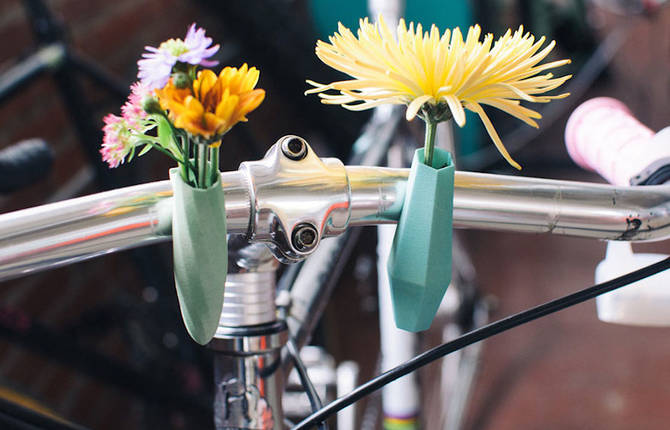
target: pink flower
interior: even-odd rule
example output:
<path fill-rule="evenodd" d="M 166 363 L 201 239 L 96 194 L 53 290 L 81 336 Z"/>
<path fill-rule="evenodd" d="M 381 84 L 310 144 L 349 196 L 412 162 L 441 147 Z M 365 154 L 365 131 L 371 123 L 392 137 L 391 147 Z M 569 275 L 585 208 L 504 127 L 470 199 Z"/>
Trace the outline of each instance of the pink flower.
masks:
<path fill-rule="evenodd" d="M 142 83 L 149 89 L 163 88 L 167 83 L 173 68 L 178 62 L 207 67 L 215 66 L 219 62 L 206 60 L 218 51 L 220 45 L 210 46 L 213 40 L 205 35 L 205 29 L 197 28 L 194 22 L 188 29 L 185 39 L 170 39 L 164 42 L 157 48 L 149 46 L 144 47 L 148 51 L 142 55 L 143 59 L 138 61 L 139 70 L 138 77 Z"/>
<path fill-rule="evenodd" d="M 103 128 L 104 135 L 102 147 L 100 151 L 103 161 L 108 163 L 110 168 L 115 168 L 124 162 L 125 158 L 132 149 L 132 145 L 130 141 L 130 130 L 128 125 L 124 118 L 112 114 L 108 114 L 104 119 L 105 124 Z"/>
<path fill-rule="evenodd" d="M 121 108 L 123 119 L 134 128 L 139 128 L 141 125 L 141 121 L 146 118 L 147 115 L 142 106 L 143 99 L 151 92 L 140 82 L 136 82 L 131 85 L 131 92 L 126 103 Z"/>

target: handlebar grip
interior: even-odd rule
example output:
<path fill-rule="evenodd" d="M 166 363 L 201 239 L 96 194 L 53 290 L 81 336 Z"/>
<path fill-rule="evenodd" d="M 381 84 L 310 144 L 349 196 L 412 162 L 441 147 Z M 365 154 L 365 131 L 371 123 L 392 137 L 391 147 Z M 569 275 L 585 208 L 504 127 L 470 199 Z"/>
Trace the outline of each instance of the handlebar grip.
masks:
<path fill-rule="evenodd" d="M 12 192 L 34 183 L 45 177 L 48 173 L 52 165 L 54 156 L 51 148 L 43 139 L 31 139 L 22 141 L 0 150 L 0 193 L 7 193 Z"/>
<path fill-rule="evenodd" d="M 572 159 L 580 166 L 588 170 L 596 171 L 610 183 L 623 186 L 664 182 L 670 179 L 670 127 L 655 133 L 636 119 L 626 105 L 616 99 L 605 97 L 600 97 L 586 101 L 573 112 L 568 121 L 565 133 L 566 147 Z"/>

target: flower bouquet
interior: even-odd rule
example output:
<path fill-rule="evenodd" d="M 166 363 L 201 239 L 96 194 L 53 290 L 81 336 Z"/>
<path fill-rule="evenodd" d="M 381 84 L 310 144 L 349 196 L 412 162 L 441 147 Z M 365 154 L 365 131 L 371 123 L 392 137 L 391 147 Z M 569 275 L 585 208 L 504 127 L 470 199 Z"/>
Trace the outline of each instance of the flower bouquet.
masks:
<path fill-rule="evenodd" d="M 356 36 L 341 24 L 329 43 L 318 41 L 315 54 L 326 64 L 349 75 L 353 79 L 324 84 L 308 81 L 314 88 L 305 93 L 319 93 L 323 103 L 340 105 L 351 110 L 364 110 L 383 104 L 405 104 L 407 121 L 419 116 L 426 124 L 424 148 L 416 151 L 412 164 L 401 215 L 389 258 L 388 267 L 394 311 L 397 327 L 412 331 L 420 331 L 429 328 L 451 279 L 451 240 L 454 178 L 454 165 L 448 152 L 435 147 L 436 126 L 440 122 L 452 119 L 461 127 L 465 124 L 465 108 L 477 114 L 500 153 L 513 167 L 520 168 L 507 151 L 481 105 L 489 105 L 510 114 L 535 127 L 541 114 L 521 105 L 521 101 L 543 103 L 569 95 L 542 95 L 563 84 L 570 76 L 556 77 L 543 71 L 567 64 L 569 59 L 540 64 L 555 46 L 553 41 L 541 50 L 546 38 L 537 40 L 521 27 L 513 33 L 509 30 L 494 43 L 492 34 L 486 35 L 482 42 L 480 26 L 471 26 L 465 39 L 458 28 L 440 33 L 435 25 L 426 33 L 421 25 L 400 21 L 395 34 L 391 32 L 380 15 L 375 25 L 363 18 Z"/>
<path fill-rule="evenodd" d="M 211 340 L 217 328 L 223 303 L 225 278 L 227 271 L 227 249 L 225 203 L 219 168 L 219 153 L 223 136 L 238 122 L 247 121 L 246 115 L 258 107 L 266 95 L 263 89 L 255 89 L 259 76 L 258 70 L 245 64 L 240 67 L 224 67 L 217 75 L 211 68 L 219 63 L 210 59 L 220 48 L 194 24 L 188 29 L 185 39 L 169 39 L 157 47 L 148 46 L 139 63 L 138 82 L 131 85 L 131 94 L 121 110 L 122 116 L 107 115 L 104 120 L 104 138 L 101 150 L 102 157 L 112 168 L 154 149 L 163 153 L 176 162 L 178 167 L 170 170 L 170 178 L 174 191 L 172 228 L 175 281 L 182 316 L 188 332 L 197 343 L 205 344 Z"/>

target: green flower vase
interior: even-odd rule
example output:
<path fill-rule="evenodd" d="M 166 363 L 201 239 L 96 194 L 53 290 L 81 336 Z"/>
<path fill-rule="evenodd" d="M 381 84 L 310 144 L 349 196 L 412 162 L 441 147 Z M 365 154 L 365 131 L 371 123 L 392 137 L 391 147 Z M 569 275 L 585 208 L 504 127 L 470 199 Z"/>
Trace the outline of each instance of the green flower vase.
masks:
<path fill-rule="evenodd" d="M 224 195 L 220 175 L 212 186 L 206 189 L 194 188 L 183 181 L 178 169 L 170 169 L 170 175 L 174 196 L 174 203 L 172 221 L 173 251 L 175 282 L 180 308 L 184 323 L 189 334 L 198 344 L 205 345 L 212 339 L 218 326 L 224 298 L 224 285 L 227 273 L 228 257 L 226 219 Z"/>
<path fill-rule="evenodd" d="M 390 281 L 392 299 L 395 321 L 398 328 L 414 332 L 425 330 L 429 328 L 451 280 L 451 259 L 454 176 L 455 169 L 450 153 L 436 147 L 434 153 L 434 164 L 437 168 L 424 165 L 424 149 L 420 149 L 415 152 L 407 185 L 404 202 L 388 261 L 387 269 Z"/>

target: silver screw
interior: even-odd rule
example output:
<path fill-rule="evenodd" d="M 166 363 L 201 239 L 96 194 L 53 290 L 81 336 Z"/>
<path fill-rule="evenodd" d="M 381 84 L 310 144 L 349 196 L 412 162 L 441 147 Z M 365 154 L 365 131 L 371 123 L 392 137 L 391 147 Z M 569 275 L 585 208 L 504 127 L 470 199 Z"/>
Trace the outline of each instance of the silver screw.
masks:
<path fill-rule="evenodd" d="M 313 225 L 309 224 L 299 224 L 293 231 L 292 237 L 292 241 L 294 248 L 301 252 L 306 252 L 312 249 L 316 246 L 318 238 L 318 231 Z"/>
<path fill-rule="evenodd" d="M 298 161 L 303 159 L 307 154 L 307 145 L 305 141 L 301 138 L 296 136 L 288 136 L 283 139 L 281 146 L 282 151 L 285 156 L 292 160 Z"/>

